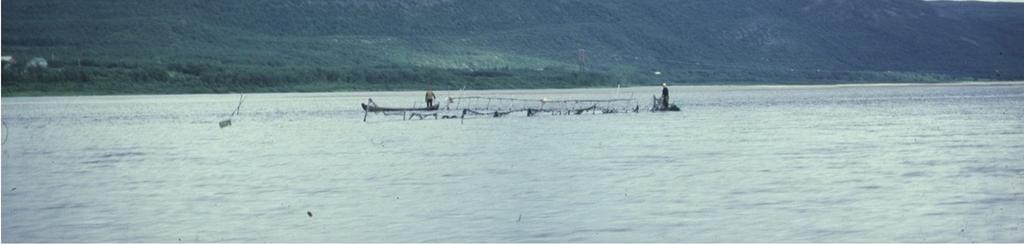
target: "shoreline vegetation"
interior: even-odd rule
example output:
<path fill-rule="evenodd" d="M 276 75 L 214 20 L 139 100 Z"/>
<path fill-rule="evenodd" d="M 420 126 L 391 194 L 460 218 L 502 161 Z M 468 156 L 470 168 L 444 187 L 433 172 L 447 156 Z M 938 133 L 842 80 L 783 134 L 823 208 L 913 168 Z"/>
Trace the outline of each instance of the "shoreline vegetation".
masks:
<path fill-rule="evenodd" d="M 267 68 L 263 67 L 222 65 L 213 63 L 179 63 L 167 65 L 154 65 L 80 60 L 73 63 L 52 62 L 48 68 L 9 67 L 2 72 L 2 96 L 134 95 L 149 94 L 207 94 L 230 93 L 374 91 L 426 90 L 429 86 L 437 90 L 545 89 L 659 85 L 663 81 L 674 85 L 817 85 L 891 83 L 941 83 L 996 80 L 927 73 L 887 71 L 767 70 L 702 70 L 680 71 L 657 75 L 633 72 L 595 71 L 580 72 L 563 67 L 554 67 L 535 69 L 509 68 L 471 69 L 453 69 L 391 65 L 333 68 L 301 66 Z"/>

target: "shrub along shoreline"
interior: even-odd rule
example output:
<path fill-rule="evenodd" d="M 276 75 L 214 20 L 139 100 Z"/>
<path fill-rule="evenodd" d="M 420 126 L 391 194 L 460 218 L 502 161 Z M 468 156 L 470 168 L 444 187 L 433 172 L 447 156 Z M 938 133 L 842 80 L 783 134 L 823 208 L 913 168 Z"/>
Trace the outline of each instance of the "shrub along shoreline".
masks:
<path fill-rule="evenodd" d="M 225 93 L 369 91 L 422 90 L 429 86 L 436 89 L 517 89 L 602 87 L 652 85 L 668 82 L 674 85 L 760 85 L 768 84 L 793 85 L 867 83 L 929 83 L 979 80 L 971 77 L 925 73 L 880 71 L 764 70 L 684 70 L 668 71 L 661 75 L 633 72 L 593 71 L 581 72 L 560 67 L 537 69 L 492 68 L 486 69 L 452 69 L 394 65 L 331 68 L 300 66 L 266 67 L 196 62 L 161 65 L 83 60 L 70 65 L 58 63 L 47 68 L 9 67 L 2 72 L 2 96 L 101 95 Z"/>

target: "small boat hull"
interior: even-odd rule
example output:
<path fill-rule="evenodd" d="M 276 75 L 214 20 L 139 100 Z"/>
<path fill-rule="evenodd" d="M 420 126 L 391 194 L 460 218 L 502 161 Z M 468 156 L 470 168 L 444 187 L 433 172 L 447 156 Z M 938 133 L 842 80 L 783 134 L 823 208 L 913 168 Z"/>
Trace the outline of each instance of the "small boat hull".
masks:
<path fill-rule="evenodd" d="M 368 105 L 362 102 L 361 104 L 362 109 L 367 112 L 392 112 L 415 111 L 434 111 L 439 109 L 439 105 L 431 106 L 433 107 L 417 108 L 397 108 L 381 107 L 373 105 Z"/>
<path fill-rule="evenodd" d="M 655 107 L 650 110 L 653 112 L 674 112 L 681 111 L 679 107 L 677 105 L 673 104 L 669 104 L 668 107 Z"/>

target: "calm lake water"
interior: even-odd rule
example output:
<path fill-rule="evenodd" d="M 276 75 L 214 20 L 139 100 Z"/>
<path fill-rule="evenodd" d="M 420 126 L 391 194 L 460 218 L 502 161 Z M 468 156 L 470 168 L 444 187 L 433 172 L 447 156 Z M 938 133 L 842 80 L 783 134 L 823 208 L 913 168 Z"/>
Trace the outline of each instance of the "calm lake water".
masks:
<path fill-rule="evenodd" d="M 229 128 L 217 127 L 237 105 L 238 95 L 23 97 L 2 99 L 5 142 L 2 157 L 2 242 L 353 242 L 668 242 L 763 241 L 1024 242 L 1024 83 L 991 84 L 834 86 L 672 87 L 672 97 L 684 112 L 489 118 L 403 121 L 397 117 L 370 115 L 364 124 L 358 104 L 371 96 L 380 105 L 408 106 L 423 99 L 423 92 L 280 94 L 250 94 Z M 495 95 L 528 98 L 601 98 L 633 96 L 646 103 L 661 88 L 465 92 L 469 95 Z M 441 91 L 439 97 L 455 94 Z"/>

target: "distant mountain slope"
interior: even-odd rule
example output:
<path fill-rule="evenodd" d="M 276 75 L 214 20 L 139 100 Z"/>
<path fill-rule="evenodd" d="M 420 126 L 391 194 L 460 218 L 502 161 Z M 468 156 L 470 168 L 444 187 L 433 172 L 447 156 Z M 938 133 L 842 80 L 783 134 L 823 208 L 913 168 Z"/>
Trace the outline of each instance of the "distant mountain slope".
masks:
<path fill-rule="evenodd" d="M 971 31 L 973 35 L 990 38 L 994 42 L 1001 47 L 999 57 L 994 59 L 1005 65 L 993 65 L 998 68 L 1004 68 L 1004 72 L 1016 75 L 1014 79 L 1018 79 L 1021 72 L 1020 60 L 1024 57 L 1024 4 L 1016 3 L 970 2 L 929 2 L 937 9 L 941 16 L 968 24 L 972 27 Z"/>
<path fill-rule="evenodd" d="M 294 1 L 262 0 L 101 0 L 79 1 L 47 0 L 11 0 L 3 2 L 3 55 L 50 56 L 56 59 L 89 59 L 158 64 L 190 62 L 212 62 L 228 65 L 256 66 L 365 67 L 385 65 L 466 69 L 576 67 L 580 48 L 584 49 L 588 70 L 631 76 L 648 74 L 652 70 L 662 70 L 669 79 L 687 80 L 718 79 L 724 76 L 693 76 L 703 72 L 747 73 L 756 76 L 763 73 L 834 71 L 839 72 L 911 72 L 994 79 L 1024 79 L 1024 49 L 1021 35 L 1024 21 L 1024 4 L 1006 4 L 916 1 L 912 0 L 748 0 L 684 1 L 672 0 L 527 0 L 505 1 L 479 0 L 316 0 Z"/>

